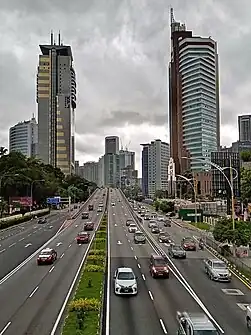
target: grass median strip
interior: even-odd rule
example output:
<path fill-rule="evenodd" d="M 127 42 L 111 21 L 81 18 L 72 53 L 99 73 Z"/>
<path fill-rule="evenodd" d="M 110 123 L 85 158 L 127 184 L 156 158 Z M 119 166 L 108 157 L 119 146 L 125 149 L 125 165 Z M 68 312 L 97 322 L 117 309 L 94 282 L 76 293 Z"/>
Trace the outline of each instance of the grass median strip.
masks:
<path fill-rule="evenodd" d="M 99 228 L 96 233 L 82 271 L 74 296 L 71 301 L 69 301 L 67 309 L 67 316 L 63 328 L 62 335 L 95 335 L 99 334 L 101 325 L 100 324 L 100 314 L 102 309 L 103 297 L 103 290 L 105 277 L 106 257 L 107 218 L 105 214 L 101 221 Z"/>

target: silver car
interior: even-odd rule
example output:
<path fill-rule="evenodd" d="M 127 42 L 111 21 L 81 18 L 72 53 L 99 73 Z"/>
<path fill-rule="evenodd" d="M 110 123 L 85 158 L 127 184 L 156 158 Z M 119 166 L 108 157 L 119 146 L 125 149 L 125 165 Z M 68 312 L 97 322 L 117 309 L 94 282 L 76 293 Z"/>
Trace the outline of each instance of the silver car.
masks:
<path fill-rule="evenodd" d="M 218 259 L 206 259 L 204 260 L 205 266 L 205 271 L 211 280 L 222 282 L 230 282 L 231 280 L 231 273 L 227 267 L 226 263 Z"/>
<path fill-rule="evenodd" d="M 169 248 L 169 255 L 173 258 L 181 258 L 185 259 L 186 257 L 186 252 L 181 246 L 177 245 L 171 245 Z"/>

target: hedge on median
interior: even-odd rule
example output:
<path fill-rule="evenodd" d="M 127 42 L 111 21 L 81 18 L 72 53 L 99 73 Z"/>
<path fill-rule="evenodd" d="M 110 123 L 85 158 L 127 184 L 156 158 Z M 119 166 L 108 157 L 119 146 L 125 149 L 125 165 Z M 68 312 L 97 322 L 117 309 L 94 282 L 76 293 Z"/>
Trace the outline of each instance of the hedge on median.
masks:
<path fill-rule="evenodd" d="M 33 216 L 34 218 L 34 214 L 31 213 L 31 214 L 24 216 L 16 218 L 15 218 L 12 220 L 4 221 L 0 222 L 0 230 L 3 229 L 9 228 L 9 227 L 23 223 L 29 221 Z M 48 211 L 41 213 L 36 214 L 37 217 L 42 217 L 40 216 L 48 215 L 50 212 L 49 208 Z"/>
<path fill-rule="evenodd" d="M 107 215 L 104 215 L 101 221 L 99 228 L 96 233 L 90 249 L 87 256 L 73 299 L 68 304 L 67 316 L 64 323 L 62 335 L 97 335 L 100 330 L 100 316 L 103 299 L 103 289 L 105 277 L 106 257 Z"/>

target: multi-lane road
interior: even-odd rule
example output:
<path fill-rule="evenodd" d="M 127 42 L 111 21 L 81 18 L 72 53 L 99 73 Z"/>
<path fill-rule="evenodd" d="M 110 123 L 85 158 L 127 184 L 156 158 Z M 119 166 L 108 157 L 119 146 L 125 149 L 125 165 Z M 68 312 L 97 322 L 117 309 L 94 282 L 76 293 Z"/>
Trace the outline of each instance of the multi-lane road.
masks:
<path fill-rule="evenodd" d="M 129 234 L 126 220 L 133 217 L 132 210 L 119 191 L 113 190 L 112 196 L 116 202 L 116 207 L 109 207 L 109 231 L 110 247 L 109 254 L 110 258 L 109 267 L 109 296 L 107 305 L 109 309 L 107 315 L 107 330 L 106 335 L 125 334 L 176 334 L 178 326 L 176 316 L 176 311 L 184 311 L 208 314 L 217 326 L 220 332 L 230 335 L 249 334 L 245 321 L 245 306 L 251 302 L 251 292 L 241 281 L 233 276 L 231 283 L 220 283 L 212 281 L 204 274 L 203 260 L 208 257 L 214 257 L 206 250 L 187 253 L 187 260 L 173 260 L 168 255 L 168 249 L 166 245 L 158 243 L 157 238 L 152 235 L 146 223 L 138 227 L 145 232 L 149 239 L 145 245 L 135 245 L 133 241 L 133 234 Z M 113 278 L 114 271 L 121 266 L 132 267 L 138 277 L 139 293 L 134 297 L 122 297 L 114 295 Z M 153 253 L 166 253 L 171 271 L 170 279 L 153 279 L 149 272 L 149 256 Z M 192 233 L 173 224 L 168 230 L 175 243 L 180 244 L 182 237 L 188 236 Z"/>
<path fill-rule="evenodd" d="M 12 262 L 12 268 L 14 258 L 22 257 L 18 259 L 24 262 L 23 266 L 12 271 L 0 281 L 0 303 L 1 307 L 0 320 L 0 334 L 8 335 L 19 334 L 46 335 L 51 333 L 53 326 L 58 319 L 59 314 L 82 262 L 84 258 L 89 245 L 77 245 L 75 241 L 77 233 L 83 230 L 83 220 L 79 217 L 75 220 L 71 220 L 58 231 L 65 218 L 63 213 L 61 217 L 54 217 L 48 218 L 49 223 L 46 228 L 42 228 L 42 225 L 30 224 L 19 231 L 16 229 L 12 236 L 7 237 L 0 242 L 5 250 L 0 256 L 1 268 L 5 262 Z M 36 266 L 36 256 L 26 259 L 27 255 L 24 250 L 29 249 L 28 244 L 30 243 L 38 248 L 47 241 L 46 247 L 54 248 L 57 252 L 58 256 L 58 260 L 51 266 Z M 90 213 L 90 219 L 97 226 L 100 220 L 102 213 L 97 213 L 98 203 L 102 201 L 105 203 L 104 191 L 98 190 L 89 203 L 94 204 L 94 211 Z M 88 203 L 87 203 L 83 210 L 87 209 Z M 9 231 L 3 234 L 10 235 Z M 11 247 L 9 246 L 14 243 L 17 243 Z M 50 234 L 46 232 L 48 230 Z"/>

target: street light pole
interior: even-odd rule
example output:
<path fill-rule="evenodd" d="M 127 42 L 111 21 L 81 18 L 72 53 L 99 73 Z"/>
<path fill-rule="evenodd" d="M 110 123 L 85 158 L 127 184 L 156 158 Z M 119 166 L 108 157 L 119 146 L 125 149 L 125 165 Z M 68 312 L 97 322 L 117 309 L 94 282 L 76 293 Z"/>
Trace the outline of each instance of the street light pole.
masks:
<path fill-rule="evenodd" d="M 233 185 L 234 187 L 233 175 L 232 160 L 231 153 L 230 156 L 230 182 L 232 186 L 231 191 L 231 198 L 232 214 L 232 227 L 234 231 L 235 229 L 235 215 L 234 198 L 234 189 Z"/>

